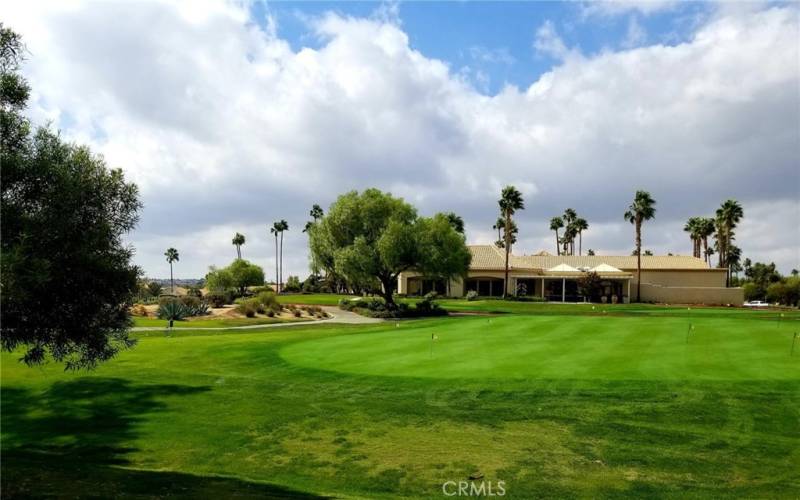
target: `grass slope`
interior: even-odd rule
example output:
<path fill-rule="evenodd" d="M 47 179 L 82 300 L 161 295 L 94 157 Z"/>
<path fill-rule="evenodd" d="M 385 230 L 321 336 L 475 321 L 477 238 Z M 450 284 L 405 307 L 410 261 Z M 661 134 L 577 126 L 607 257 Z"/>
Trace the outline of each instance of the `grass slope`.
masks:
<path fill-rule="evenodd" d="M 142 334 L 139 345 L 91 373 L 64 373 L 56 364 L 33 370 L 17 363 L 15 354 L 2 354 L 2 471 L 4 496 L 257 497 L 347 496 L 377 498 L 441 496 L 441 483 L 481 471 L 489 481 L 505 480 L 507 497 L 728 498 L 740 497 L 793 498 L 800 496 L 800 435 L 800 355 L 788 359 L 792 323 L 765 322 L 732 317 L 700 319 L 687 347 L 683 320 L 658 317 L 613 318 L 546 316 L 536 317 L 452 318 L 373 325 L 312 325 L 260 331 L 181 331 L 169 336 Z M 424 360 L 432 331 L 441 338 L 434 348 L 436 370 Z"/>

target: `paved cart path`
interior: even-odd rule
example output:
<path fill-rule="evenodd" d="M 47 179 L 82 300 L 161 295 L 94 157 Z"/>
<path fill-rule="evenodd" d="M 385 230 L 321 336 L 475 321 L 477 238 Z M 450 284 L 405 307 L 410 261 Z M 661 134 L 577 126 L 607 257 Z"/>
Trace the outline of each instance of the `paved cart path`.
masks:
<path fill-rule="evenodd" d="M 380 323 L 386 320 L 381 319 L 365 317 L 349 311 L 345 311 L 333 306 L 319 306 L 331 317 L 323 320 L 290 322 L 221 327 L 203 327 L 181 326 L 173 327 L 173 330 L 240 330 L 285 327 L 298 326 L 328 323 L 349 324 L 369 324 Z M 167 328 L 163 326 L 157 326 L 151 327 L 133 327 L 131 331 L 162 331 Z"/>

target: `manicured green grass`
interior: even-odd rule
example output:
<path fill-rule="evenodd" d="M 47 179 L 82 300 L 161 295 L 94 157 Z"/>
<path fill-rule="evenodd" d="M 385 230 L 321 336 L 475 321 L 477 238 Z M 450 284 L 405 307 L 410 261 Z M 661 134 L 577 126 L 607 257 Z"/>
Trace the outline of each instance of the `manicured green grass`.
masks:
<path fill-rule="evenodd" d="M 257 331 L 179 331 L 170 337 L 143 331 L 138 345 L 91 373 L 64 373 L 58 365 L 33 370 L 17 363 L 18 354 L 2 354 L 2 472 L 4 497 L 26 496 L 257 497 L 320 495 L 369 498 L 442 497 L 441 483 L 481 471 L 487 481 L 504 480 L 508 498 L 797 498 L 800 494 L 800 352 L 789 358 L 793 322 L 754 321 L 729 315 L 693 318 L 695 328 L 686 345 L 684 317 L 638 316 L 632 311 L 625 316 L 561 316 L 555 314 L 436 319 L 372 325 L 301 325 Z M 430 356 L 430 334 L 440 336 Z"/>
<path fill-rule="evenodd" d="M 334 306 L 338 305 L 340 299 L 345 298 L 353 299 L 355 296 L 336 294 L 280 294 L 276 297 L 281 304 L 323 305 Z"/>

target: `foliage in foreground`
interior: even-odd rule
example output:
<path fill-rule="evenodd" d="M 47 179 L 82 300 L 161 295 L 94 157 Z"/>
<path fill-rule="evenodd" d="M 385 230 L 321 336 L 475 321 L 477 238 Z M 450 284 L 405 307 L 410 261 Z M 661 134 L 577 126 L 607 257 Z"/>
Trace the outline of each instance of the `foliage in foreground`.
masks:
<path fill-rule="evenodd" d="M 17 73 L 24 48 L 17 34 L 0 25 L 0 53 L 2 72 L 0 95 L 2 186 L 0 217 L 2 262 L 0 272 L 3 350 L 13 350 L 24 345 L 23 360 L 28 364 L 41 364 L 50 356 L 71 369 L 91 367 L 114 356 L 119 350 L 134 344 L 127 334 L 131 319 L 129 309 L 138 290 L 139 269 L 131 263 L 133 250 L 124 244 L 122 237 L 136 226 L 140 206 L 137 187 L 125 181 L 121 170 L 108 168 L 102 157 L 93 154 L 88 147 L 65 143 L 58 134 L 42 127 L 35 131 L 22 113 L 29 95 L 28 83 Z"/>

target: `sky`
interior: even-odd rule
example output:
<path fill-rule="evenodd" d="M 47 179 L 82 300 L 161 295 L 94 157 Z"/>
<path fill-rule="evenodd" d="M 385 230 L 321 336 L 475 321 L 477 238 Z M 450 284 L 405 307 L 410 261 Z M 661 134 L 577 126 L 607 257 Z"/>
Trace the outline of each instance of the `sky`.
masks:
<path fill-rule="evenodd" d="M 556 252 L 548 221 L 570 206 L 590 222 L 582 246 L 601 254 L 630 254 L 635 232 L 622 216 L 637 189 L 648 190 L 657 201 L 657 217 L 643 228 L 643 247 L 657 254 L 691 254 L 691 242 L 682 227 L 690 216 L 710 216 L 728 197 L 740 201 L 746 214 L 736 233 L 736 242 L 751 261 L 775 262 L 783 272 L 800 267 L 800 6 L 794 3 L 582 2 L 343 2 L 101 1 L 5 2 L 2 22 L 22 34 L 30 54 L 23 70 L 33 89 L 27 113 L 35 123 L 59 130 L 65 139 L 88 145 L 139 186 L 143 207 L 138 227 L 126 240 L 136 248 L 135 260 L 152 279 L 169 276 L 165 248 L 179 249 L 176 278 L 202 278 L 210 265 L 227 265 L 236 255 L 231 239 L 237 231 L 247 236 L 242 255 L 274 274 L 275 246 L 267 227 L 283 218 L 291 226 L 284 239 L 284 275 L 308 276 L 307 237 L 302 231 L 313 203 L 326 209 L 341 193 L 375 186 L 411 202 L 423 216 L 451 210 L 465 218 L 468 243 L 491 244 L 501 188 L 512 183 L 523 193 L 526 207 L 517 217 L 520 234 L 514 253 Z"/>

